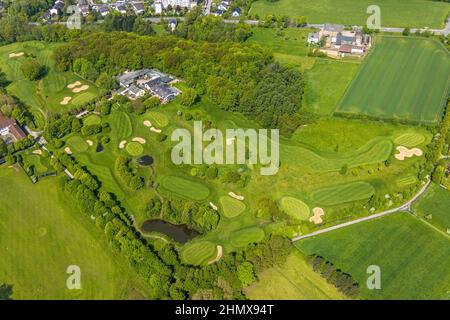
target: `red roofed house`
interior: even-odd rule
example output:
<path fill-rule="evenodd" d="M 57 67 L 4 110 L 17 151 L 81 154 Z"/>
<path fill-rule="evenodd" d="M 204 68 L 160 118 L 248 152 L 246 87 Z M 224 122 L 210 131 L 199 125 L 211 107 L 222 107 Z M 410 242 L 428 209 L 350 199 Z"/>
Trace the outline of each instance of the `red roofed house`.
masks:
<path fill-rule="evenodd" d="M 12 143 L 13 143 L 26 137 L 26 135 L 23 131 L 17 124 L 15 120 L 10 118 L 5 117 L 1 112 L 0 114 L 0 138 L 4 140 L 7 144 Z"/>

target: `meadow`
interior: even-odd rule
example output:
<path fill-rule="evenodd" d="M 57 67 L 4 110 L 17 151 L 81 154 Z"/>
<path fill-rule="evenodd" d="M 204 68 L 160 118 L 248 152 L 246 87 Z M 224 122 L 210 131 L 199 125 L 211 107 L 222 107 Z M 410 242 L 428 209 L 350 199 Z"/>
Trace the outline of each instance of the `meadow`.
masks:
<path fill-rule="evenodd" d="M 71 72 L 61 72 L 56 70 L 52 56 L 53 50 L 61 44 L 54 43 L 30 42 L 22 42 L 0 47 L 0 62 L 1 68 L 11 82 L 7 89 L 10 94 L 15 96 L 25 103 L 29 107 L 30 107 L 38 126 L 43 127 L 45 122 L 45 118 L 48 112 L 58 112 L 62 110 L 86 103 L 94 98 L 99 94 L 99 90 L 95 84 L 84 79 Z M 30 81 L 24 78 L 21 69 L 22 63 L 31 58 L 35 58 L 39 63 L 47 68 L 46 74 L 40 80 L 34 81 Z M 86 90 L 82 91 L 78 93 L 74 92 L 67 86 L 77 81 L 90 87 Z M 23 53 L 23 56 L 13 57 L 8 56 L 12 53 Z M 72 99 L 66 104 L 62 104 L 65 97 L 69 97 Z"/>
<path fill-rule="evenodd" d="M 258 275 L 258 281 L 243 290 L 249 300 L 317 300 L 328 299 L 339 300 L 347 298 L 317 273 L 313 271 L 302 253 L 294 250 L 288 257 L 285 263 L 280 267 L 275 267 L 267 269 Z"/>
<path fill-rule="evenodd" d="M 379 36 L 375 40 L 376 44 L 366 59 L 337 107 L 336 112 L 340 113 L 361 114 L 384 119 L 396 119 L 435 124 L 441 119 L 449 84 L 450 64 L 449 54 L 440 43 L 432 39 Z"/>
<path fill-rule="evenodd" d="M 349 274 L 360 283 L 360 296 L 364 299 L 444 299 L 448 297 L 448 283 L 450 283 L 450 239 L 431 228 L 410 214 L 399 212 L 379 219 L 362 223 L 303 240 L 295 243 L 296 247 L 306 254 L 317 254 L 332 262 L 336 267 Z M 369 275 L 365 272 L 370 265 L 376 265 L 380 267 L 381 273 L 381 290 L 369 290 L 366 286 L 366 281 Z"/>
<path fill-rule="evenodd" d="M 134 286 L 135 275 L 123 257 L 113 254 L 100 232 L 90 220 L 75 209 L 62 192 L 56 178 L 46 178 L 33 185 L 22 170 L 0 166 L 0 180 L 9 188 L 2 188 L 0 195 L 0 253 L 1 257 L 0 266 L 1 282 L 13 285 L 13 299 L 78 299 L 126 299 Z M 66 283 L 68 276 L 66 270 L 69 265 L 78 265 L 81 269 L 81 290 L 67 290 Z"/>
<path fill-rule="evenodd" d="M 443 188 L 433 183 L 426 192 L 413 206 L 413 212 L 426 221 L 430 223 L 438 228 L 442 231 L 448 233 L 448 230 L 450 230 L 450 191 Z"/>
<path fill-rule="evenodd" d="M 283 15 L 295 18 L 301 16 L 306 16 L 308 23 L 338 23 L 348 25 L 365 25 L 367 19 L 369 15 L 366 12 L 368 5 L 378 5 L 381 10 L 381 23 L 382 27 L 415 27 L 443 28 L 445 19 L 450 10 L 449 5 L 443 2 L 422 0 L 411 0 L 407 1 L 401 0 L 362 0 L 358 1 L 348 0 L 341 0 L 330 3 L 330 1 L 324 0 L 309 1 L 307 0 L 280 0 L 275 2 L 266 0 L 259 0 L 254 2 L 249 13 L 253 16 L 257 15 L 262 18 L 269 14 Z"/>

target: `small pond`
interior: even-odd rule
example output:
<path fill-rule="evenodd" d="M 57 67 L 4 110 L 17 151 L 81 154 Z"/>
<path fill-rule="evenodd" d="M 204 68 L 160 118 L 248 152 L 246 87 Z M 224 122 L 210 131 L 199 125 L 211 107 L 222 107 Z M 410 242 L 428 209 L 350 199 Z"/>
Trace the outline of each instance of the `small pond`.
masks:
<path fill-rule="evenodd" d="M 96 148 L 96 152 L 102 152 L 104 149 L 103 145 L 100 143 L 98 143 Z"/>
<path fill-rule="evenodd" d="M 142 166 L 150 166 L 152 165 L 154 161 L 153 157 L 152 157 L 148 155 L 145 155 L 141 157 L 136 161 Z"/>
<path fill-rule="evenodd" d="M 197 231 L 190 229 L 185 225 L 175 225 L 162 220 L 148 220 L 143 223 L 141 229 L 145 232 L 158 232 L 164 234 L 168 236 L 177 242 L 183 244 L 199 235 Z"/>

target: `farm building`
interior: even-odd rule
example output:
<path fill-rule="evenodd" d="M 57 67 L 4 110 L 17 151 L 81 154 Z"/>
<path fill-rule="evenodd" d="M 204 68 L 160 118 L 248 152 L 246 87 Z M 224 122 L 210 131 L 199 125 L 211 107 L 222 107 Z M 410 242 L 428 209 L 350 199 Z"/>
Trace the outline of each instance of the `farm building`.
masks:
<path fill-rule="evenodd" d="M 20 127 L 16 122 L 15 120 L 4 116 L 1 112 L 0 114 L 0 138 L 6 142 L 8 144 L 13 143 L 26 137 L 26 135 Z"/>

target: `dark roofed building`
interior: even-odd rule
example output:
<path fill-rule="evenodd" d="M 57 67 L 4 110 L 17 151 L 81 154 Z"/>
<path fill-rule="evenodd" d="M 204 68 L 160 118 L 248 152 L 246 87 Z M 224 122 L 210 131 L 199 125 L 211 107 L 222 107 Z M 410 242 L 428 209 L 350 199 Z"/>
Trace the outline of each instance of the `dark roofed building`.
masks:
<path fill-rule="evenodd" d="M 352 48 L 353 48 L 352 46 L 347 44 L 342 44 L 344 45 L 341 45 L 339 49 L 339 53 L 352 53 Z"/>
<path fill-rule="evenodd" d="M 1 112 L 0 115 L 0 137 L 7 143 L 12 143 L 18 140 L 20 140 L 26 137 L 26 135 L 23 131 L 18 125 L 15 120 L 4 116 Z"/>

